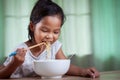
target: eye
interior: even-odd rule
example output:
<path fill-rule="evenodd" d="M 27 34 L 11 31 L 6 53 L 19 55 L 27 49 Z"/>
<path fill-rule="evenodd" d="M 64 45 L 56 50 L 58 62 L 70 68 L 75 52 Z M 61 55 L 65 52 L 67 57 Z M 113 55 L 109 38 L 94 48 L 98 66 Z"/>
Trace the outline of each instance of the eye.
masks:
<path fill-rule="evenodd" d="M 54 34 L 59 34 L 61 32 L 59 31 L 55 31 Z"/>
<path fill-rule="evenodd" d="M 41 31 L 44 32 L 48 32 L 48 29 L 42 28 Z"/>

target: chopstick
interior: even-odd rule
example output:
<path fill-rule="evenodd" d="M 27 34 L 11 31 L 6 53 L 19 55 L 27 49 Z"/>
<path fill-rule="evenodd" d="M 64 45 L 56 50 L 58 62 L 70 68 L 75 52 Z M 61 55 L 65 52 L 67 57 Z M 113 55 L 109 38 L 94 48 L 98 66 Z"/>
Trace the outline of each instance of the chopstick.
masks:
<path fill-rule="evenodd" d="M 45 45 L 47 44 L 45 43 L 41 43 L 28 47 L 28 49 L 31 49 L 44 44 Z"/>
<path fill-rule="evenodd" d="M 25 49 L 28 50 L 29 48 L 29 50 L 36 47 L 44 44 L 46 47 L 47 45 L 48 44 L 44 42 L 42 43 L 41 43 L 31 46 Z M 9 57 L 13 56 L 17 54 L 16 52 L 17 51 L 13 52 L 9 55 Z"/>

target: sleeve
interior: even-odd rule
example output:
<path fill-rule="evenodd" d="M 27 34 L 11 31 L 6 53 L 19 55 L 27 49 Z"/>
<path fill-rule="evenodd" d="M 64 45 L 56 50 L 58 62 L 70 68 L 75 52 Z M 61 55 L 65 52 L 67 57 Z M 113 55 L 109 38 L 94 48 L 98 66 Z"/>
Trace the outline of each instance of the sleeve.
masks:
<path fill-rule="evenodd" d="M 2 64 L 5 66 L 6 66 L 11 62 L 13 57 L 7 57 L 6 61 Z"/>

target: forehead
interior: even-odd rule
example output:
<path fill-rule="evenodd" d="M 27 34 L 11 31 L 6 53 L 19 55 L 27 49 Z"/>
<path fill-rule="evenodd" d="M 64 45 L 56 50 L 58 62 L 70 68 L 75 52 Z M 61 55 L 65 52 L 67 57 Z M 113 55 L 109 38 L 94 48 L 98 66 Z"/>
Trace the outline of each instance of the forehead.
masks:
<path fill-rule="evenodd" d="M 61 20 L 59 16 L 55 15 L 56 16 L 47 16 L 43 18 L 40 22 L 35 25 L 38 26 L 47 26 L 50 27 L 48 26 L 57 27 L 61 27 Z"/>
<path fill-rule="evenodd" d="M 48 16 L 44 17 L 41 21 L 43 23 L 58 23 L 56 24 L 61 23 L 61 20 L 59 16 L 55 15 L 53 16 Z"/>

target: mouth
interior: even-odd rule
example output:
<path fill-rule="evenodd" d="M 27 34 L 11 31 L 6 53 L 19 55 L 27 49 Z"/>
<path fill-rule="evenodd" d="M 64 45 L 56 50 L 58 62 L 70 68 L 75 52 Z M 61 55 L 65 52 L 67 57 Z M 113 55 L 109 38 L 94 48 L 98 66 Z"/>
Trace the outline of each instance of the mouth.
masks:
<path fill-rule="evenodd" d="M 52 42 L 53 41 L 42 41 L 42 43 L 50 44 L 51 46 Z"/>

